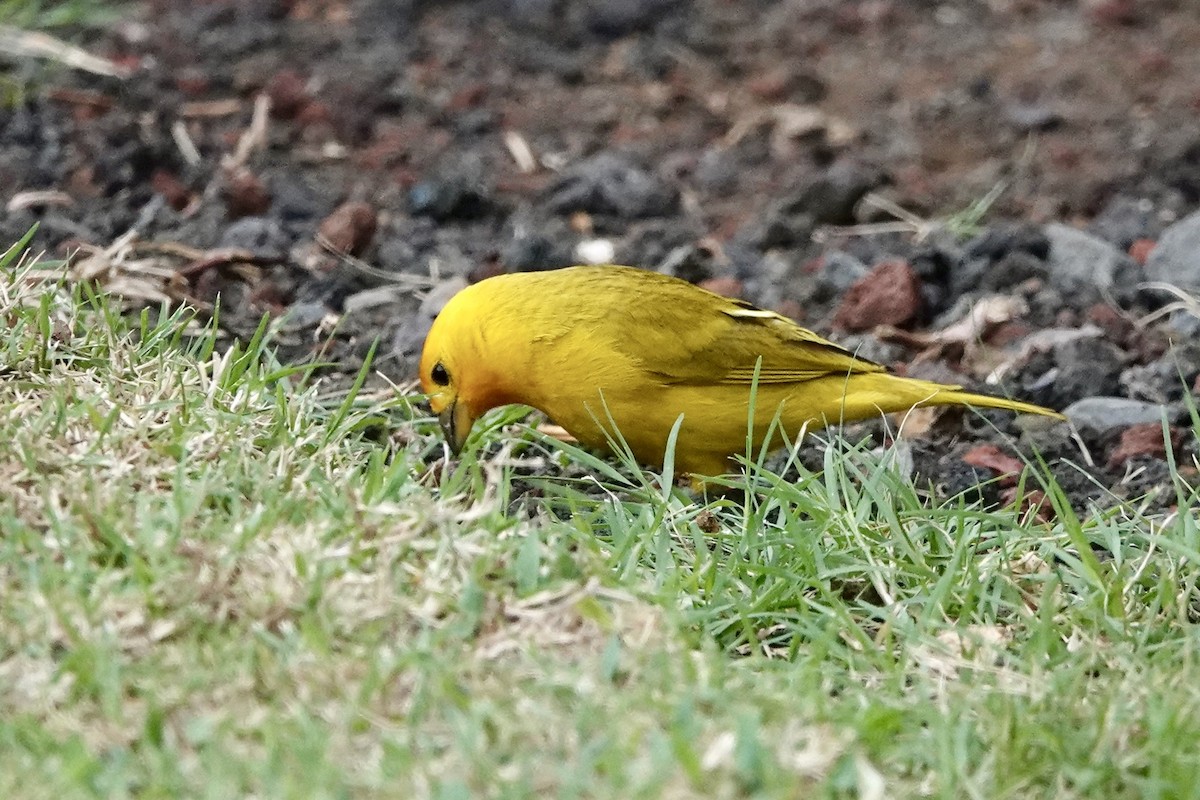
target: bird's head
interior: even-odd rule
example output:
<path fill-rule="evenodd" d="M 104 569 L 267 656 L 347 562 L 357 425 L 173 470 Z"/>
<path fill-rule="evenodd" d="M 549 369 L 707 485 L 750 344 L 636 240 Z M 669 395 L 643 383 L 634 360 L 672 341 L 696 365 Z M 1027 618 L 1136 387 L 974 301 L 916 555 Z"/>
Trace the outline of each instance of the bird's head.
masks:
<path fill-rule="evenodd" d="M 419 368 L 419 377 L 431 409 L 438 417 L 448 445 L 456 455 L 461 449 L 478 417 L 490 409 L 520 400 L 510 388 L 513 372 L 512 349 L 506 344 L 512 337 L 511 325 L 504 324 L 508 317 L 493 299 L 488 280 L 462 290 L 450 300 L 436 318 L 425 341 Z"/>

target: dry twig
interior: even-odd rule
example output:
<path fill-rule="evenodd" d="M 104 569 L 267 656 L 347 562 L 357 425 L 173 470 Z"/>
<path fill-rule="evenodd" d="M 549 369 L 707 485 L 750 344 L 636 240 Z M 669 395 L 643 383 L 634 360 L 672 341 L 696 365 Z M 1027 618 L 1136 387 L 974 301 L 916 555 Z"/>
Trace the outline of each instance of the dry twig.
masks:
<path fill-rule="evenodd" d="M 69 67 L 94 74 L 125 79 L 133 72 L 129 68 L 117 64 L 109 59 L 94 55 L 78 47 L 44 33 L 19 29 L 8 26 L 0 26 L 0 53 L 5 53 L 19 57 L 34 58 L 42 58 L 59 62 Z"/>

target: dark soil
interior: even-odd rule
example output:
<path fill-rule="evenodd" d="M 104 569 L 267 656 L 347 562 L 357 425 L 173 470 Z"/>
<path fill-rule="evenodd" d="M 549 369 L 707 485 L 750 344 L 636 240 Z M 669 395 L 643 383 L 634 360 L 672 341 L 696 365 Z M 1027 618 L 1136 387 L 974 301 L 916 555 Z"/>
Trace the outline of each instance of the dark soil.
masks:
<path fill-rule="evenodd" d="M 412 0 L 157 0 L 134 6 L 110 28 L 52 32 L 130 71 L 127 78 L 103 77 L 45 62 L 15 61 L 8 107 L 0 115 L 0 239 L 13 242 L 38 221 L 36 248 L 73 256 L 77 274 L 121 290 L 136 303 L 169 298 L 207 309 L 220 297 L 223 325 L 236 336 L 252 331 L 264 312 L 283 317 L 280 344 L 286 359 L 331 358 L 353 373 L 377 334 L 384 338 L 378 367 L 399 383 L 410 379 L 427 324 L 455 287 L 502 271 L 544 269 L 604 258 L 668 272 L 772 308 L 902 371 L 1071 409 L 1079 435 L 993 413 L 912 420 L 914 468 L 938 494 L 955 494 L 1006 471 L 988 448 L 1047 457 L 1079 506 L 1154 493 L 1162 508 L 1176 502 L 1165 459 L 1169 450 L 1193 482 L 1197 448 L 1184 399 L 1195 398 L 1200 365 L 1197 317 L 1185 309 L 1145 320 L 1177 297 L 1139 285 L 1150 279 L 1200 291 L 1200 266 L 1188 261 L 1197 232 L 1179 222 L 1200 207 L 1200 21 L 1192 0 L 783 1 L 727 0 L 495 0 L 453 3 Z M 79 247 L 106 248 L 132 230 L 130 246 L 89 258 Z M 994 503 L 1011 500 L 1003 478 L 984 492 Z M 962 321 L 972 308 L 989 322 L 964 334 Z M 1162 437 L 1162 413 L 1176 430 Z"/>

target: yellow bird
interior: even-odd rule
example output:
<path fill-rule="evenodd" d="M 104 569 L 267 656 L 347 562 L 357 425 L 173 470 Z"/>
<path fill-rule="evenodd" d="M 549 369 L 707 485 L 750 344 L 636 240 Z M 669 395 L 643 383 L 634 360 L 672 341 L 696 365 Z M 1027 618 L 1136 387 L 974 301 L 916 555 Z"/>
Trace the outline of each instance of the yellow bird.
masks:
<path fill-rule="evenodd" d="M 605 449 L 614 426 L 642 464 L 662 465 L 670 432 L 682 414 L 675 452 L 676 469 L 695 475 L 717 475 L 733 469 L 732 457 L 746 452 L 752 387 L 754 391 L 754 444 L 757 452 L 775 417 L 789 438 L 808 428 L 909 410 L 917 405 L 967 405 L 1062 417 L 1058 413 L 1033 404 L 966 392 L 959 387 L 897 376 L 777 314 L 658 273 L 622 266 L 581 266 L 550 271 L 508 274 L 486 279 L 455 294 L 436 319 L 424 344 L 419 377 L 452 451 L 459 452 L 477 418 L 491 408 L 522 403 L 542 411 L 588 447 Z"/>

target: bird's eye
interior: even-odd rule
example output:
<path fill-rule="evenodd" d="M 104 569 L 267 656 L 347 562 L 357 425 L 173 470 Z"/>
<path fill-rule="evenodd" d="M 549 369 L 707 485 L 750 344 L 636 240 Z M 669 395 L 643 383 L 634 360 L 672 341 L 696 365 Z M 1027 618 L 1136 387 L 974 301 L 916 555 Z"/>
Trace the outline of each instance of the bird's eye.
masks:
<path fill-rule="evenodd" d="M 442 363 L 438 362 L 433 366 L 431 373 L 431 377 L 434 383 L 440 386 L 447 386 L 450 381 L 450 376 Z"/>

